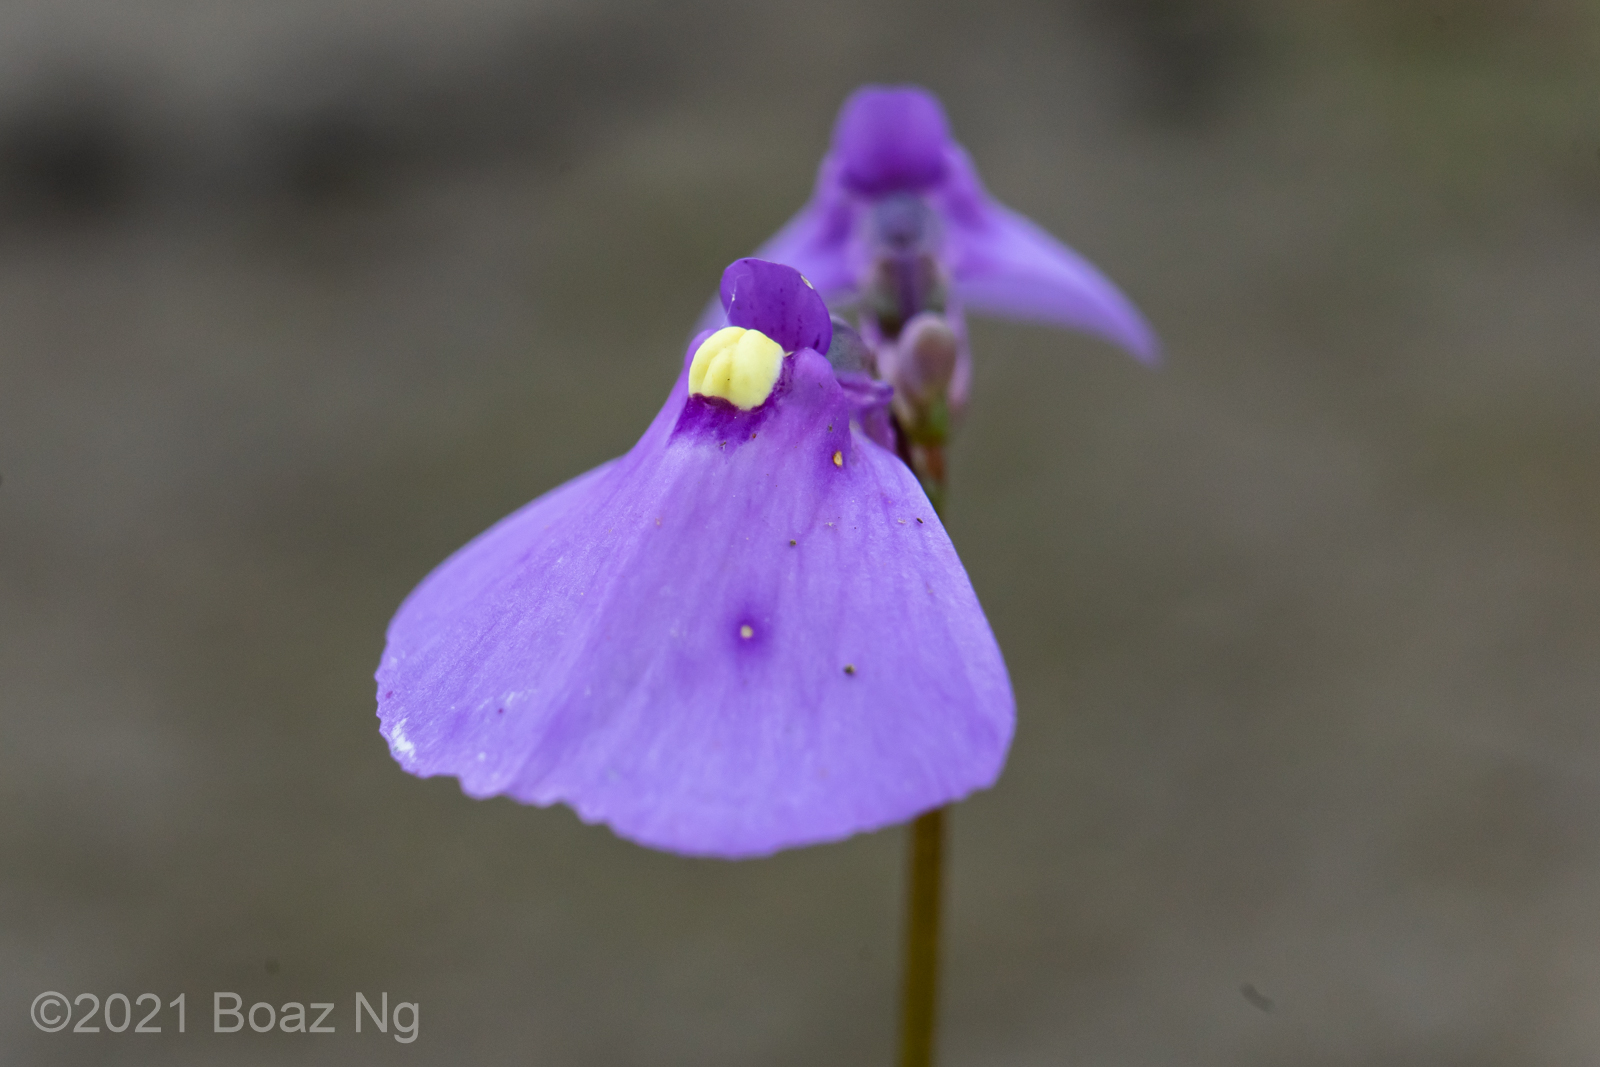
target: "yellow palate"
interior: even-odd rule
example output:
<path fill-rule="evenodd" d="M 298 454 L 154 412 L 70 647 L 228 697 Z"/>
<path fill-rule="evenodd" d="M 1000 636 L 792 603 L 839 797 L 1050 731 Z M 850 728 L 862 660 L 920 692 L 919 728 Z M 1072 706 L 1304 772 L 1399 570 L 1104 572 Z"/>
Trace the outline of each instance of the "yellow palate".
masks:
<path fill-rule="evenodd" d="M 757 407 L 769 397 L 779 377 L 784 353 L 777 343 L 759 331 L 730 326 L 713 333 L 697 350 L 691 363 L 688 382 L 690 395 L 719 396 L 745 411 Z"/>

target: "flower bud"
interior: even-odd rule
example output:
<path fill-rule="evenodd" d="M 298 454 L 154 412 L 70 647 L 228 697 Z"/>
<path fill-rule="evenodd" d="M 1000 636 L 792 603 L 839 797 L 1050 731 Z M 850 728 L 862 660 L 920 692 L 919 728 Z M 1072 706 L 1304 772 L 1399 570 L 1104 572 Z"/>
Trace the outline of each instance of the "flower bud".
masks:
<path fill-rule="evenodd" d="M 897 396 L 918 407 L 925 407 L 947 397 L 959 360 L 960 340 L 944 316 L 933 312 L 921 312 L 908 322 L 898 338 L 894 363 L 888 371 Z"/>

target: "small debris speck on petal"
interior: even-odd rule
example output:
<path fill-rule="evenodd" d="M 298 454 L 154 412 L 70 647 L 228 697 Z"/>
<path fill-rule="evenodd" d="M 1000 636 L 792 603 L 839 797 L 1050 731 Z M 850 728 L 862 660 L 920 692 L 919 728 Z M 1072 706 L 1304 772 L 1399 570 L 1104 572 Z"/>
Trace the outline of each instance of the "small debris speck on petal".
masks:
<path fill-rule="evenodd" d="M 832 458 L 833 463 L 837 467 L 843 467 L 843 460 L 842 451 L 835 451 Z"/>

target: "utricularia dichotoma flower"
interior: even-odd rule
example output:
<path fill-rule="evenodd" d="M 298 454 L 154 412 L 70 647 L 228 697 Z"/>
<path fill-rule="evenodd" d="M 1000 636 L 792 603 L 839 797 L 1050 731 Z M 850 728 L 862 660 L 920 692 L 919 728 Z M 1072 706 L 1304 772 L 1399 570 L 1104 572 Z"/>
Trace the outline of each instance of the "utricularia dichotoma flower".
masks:
<path fill-rule="evenodd" d="M 1158 339 L 1130 301 L 1094 266 L 1026 218 L 994 200 L 984 188 L 967 152 L 953 140 L 938 98 L 921 88 L 866 86 L 851 95 L 841 109 L 809 203 L 755 254 L 800 269 L 836 311 L 854 314 L 880 377 L 896 386 L 902 427 L 959 414 L 967 399 L 971 373 L 962 309 L 1073 328 L 1100 336 L 1149 363 L 1158 358 Z M 938 396 L 949 411 L 913 411 L 919 393 Z M 928 381 L 929 369 L 940 372 L 949 365 L 946 381 Z M 701 325 L 721 321 L 713 305 Z"/>
<path fill-rule="evenodd" d="M 559 802 L 641 844 L 688 854 L 742 858 L 895 824 L 994 782 L 1013 735 L 1014 704 L 1003 660 L 956 552 L 914 475 L 886 444 L 888 387 L 854 371 L 847 349 L 860 341 L 834 328 L 823 301 L 795 269 L 752 259 L 735 262 L 722 278 L 721 303 L 730 326 L 696 336 L 665 406 L 630 452 L 530 502 L 459 551 L 424 580 L 396 613 L 377 677 L 381 730 L 400 765 L 416 775 L 455 775 L 470 796 L 506 795 L 539 806 Z"/>

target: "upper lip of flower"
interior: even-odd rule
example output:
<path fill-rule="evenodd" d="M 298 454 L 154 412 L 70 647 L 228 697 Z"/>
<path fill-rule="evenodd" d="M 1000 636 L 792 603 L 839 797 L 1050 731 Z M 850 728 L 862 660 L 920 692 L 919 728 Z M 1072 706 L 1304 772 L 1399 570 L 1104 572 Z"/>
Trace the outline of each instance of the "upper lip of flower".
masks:
<path fill-rule="evenodd" d="M 950 276 L 953 304 L 973 311 L 1078 329 L 1117 344 L 1145 363 L 1159 361 L 1160 341 L 1130 300 L 1097 268 L 1025 217 L 996 201 L 985 189 L 966 151 L 951 138 L 942 108 L 933 94 L 915 86 L 864 86 L 842 106 L 830 150 L 821 162 L 812 200 L 756 253 L 758 257 L 796 267 L 830 298 L 854 295 L 874 254 L 869 224 L 872 207 L 892 196 L 919 197 L 939 223 L 937 255 Z M 718 321 L 717 309 L 709 307 L 702 326 Z"/>
<path fill-rule="evenodd" d="M 950 142 L 949 127 L 942 108 L 932 95 L 916 89 L 867 86 L 856 91 L 841 108 L 832 136 L 832 151 L 840 161 L 839 180 L 857 194 L 873 198 L 897 192 L 918 192 L 936 185 L 945 178 L 948 162 L 945 149 Z"/>

